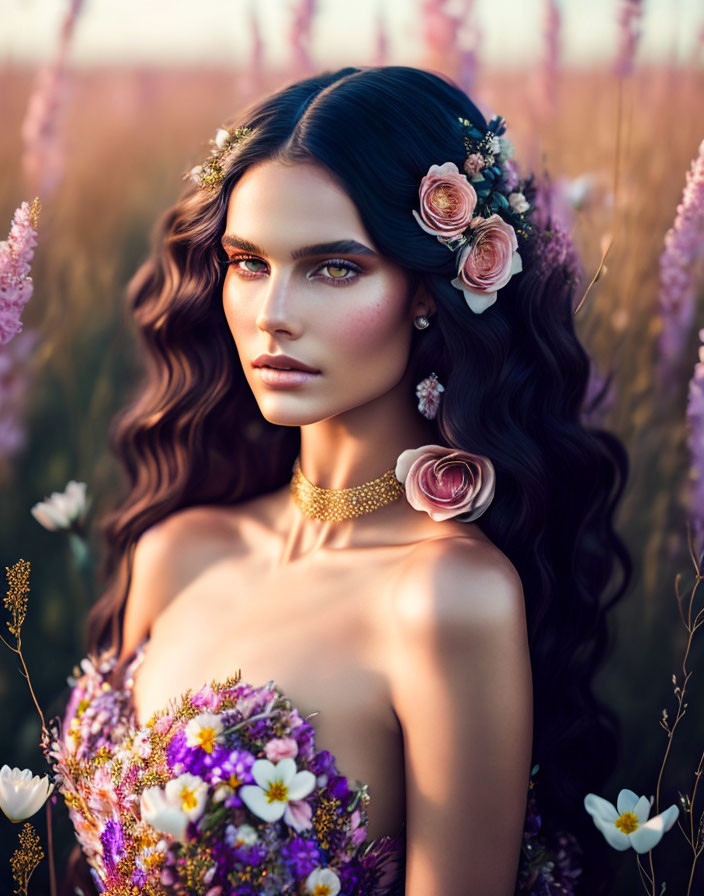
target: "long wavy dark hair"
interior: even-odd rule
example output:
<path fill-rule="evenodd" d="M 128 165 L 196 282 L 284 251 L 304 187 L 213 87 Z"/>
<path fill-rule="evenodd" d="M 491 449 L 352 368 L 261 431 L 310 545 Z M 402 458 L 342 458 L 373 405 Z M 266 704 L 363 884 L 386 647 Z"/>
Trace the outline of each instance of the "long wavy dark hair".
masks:
<path fill-rule="evenodd" d="M 331 172 L 350 195 L 377 250 L 407 271 L 411 283 L 423 283 L 438 307 L 431 329 L 414 333 L 409 363 L 418 382 L 434 369 L 446 387 L 437 421 L 437 442 L 489 456 L 496 470 L 496 493 L 490 508 L 476 523 L 517 568 L 525 594 L 534 690 L 533 762 L 538 763 L 543 824 L 575 833 L 585 854 L 579 893 L 605 893 L 614 873 L 606 845 L 582 806 L 586 791 L 599 792 L 620 758 L 616 715 L 594 697 L 593 680 L 610 644 L 605 614 L 625 592 L 632 572 L 629 554 L 612 523 L 626 481 L 629 459 L 617 437 L 583 422 L 590 363 L 573 325 L 575 283 L 568 260 L 544 264 L 544 231 L 538 228 L 520 244 L 524 270 L 499 291 L 498 301 L 481 315 L 472 313 L 451 280 L 455 275 L 455 255 L 419 227 L 410 212 L 417 207 L 419 183 L 431 165 L 453 160 L 461 170 L 465 155 L 459 115 L 486 129 L 484 117 L 463 91 L 448 78 L 407 66 L 344 68 L 298 81 L 248 108 L 233 124 L 248 125 L 254 133 L 241 147 L 218 192 L 209 194 L 190 184 L 157 224 L 151 255 L 129 283 L 128 297 L 145 352 L 147 370 L 131 404 L 117 417 L 110 440 L 126 471 L 129 485 L 125 499 L 101 524 L 107 547 L 102 571 L 108 586 L 88 618 L 88 649 L 119 646 L 134 543 L 148 527 L 180 508 L 198 504 L 233 504 L 286 484 L 300 443 L 298 429 L 265 422 L 246 382 L 225 317 L 221 297 L 226 260 L 220 244 L 231 188 L 251 165 L 266 160 L 319 163 Z"/>

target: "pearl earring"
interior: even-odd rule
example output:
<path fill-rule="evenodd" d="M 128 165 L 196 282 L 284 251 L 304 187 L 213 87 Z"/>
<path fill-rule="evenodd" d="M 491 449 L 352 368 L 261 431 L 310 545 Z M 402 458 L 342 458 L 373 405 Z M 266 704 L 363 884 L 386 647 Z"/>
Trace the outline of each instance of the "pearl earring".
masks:
<path fill-rule="evenodd" d="M 419 383 L 416 388 L 416 394 L 418 398 L 418 411 L 425 417 L 430 420 L 435 418 L 439 409 L 440 399 L 440 393 L 444 392 L 444 387 L 439 381 L 437 375 L 433 372 Z"/>
<path fill-rule="evenodd" d="M 429 318 L 425 315 L 419 315 L 414 318 L 414 325 L 417 329 L 422 330 L 426 329 L 430 326 L 430 322 Z"/>

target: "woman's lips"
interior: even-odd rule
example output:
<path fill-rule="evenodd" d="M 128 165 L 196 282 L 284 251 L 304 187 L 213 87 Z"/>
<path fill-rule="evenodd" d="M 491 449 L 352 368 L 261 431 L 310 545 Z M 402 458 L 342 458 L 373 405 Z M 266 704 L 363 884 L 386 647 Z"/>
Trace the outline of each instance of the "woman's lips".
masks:
<path fill-rule="evenodd" d="M 254 368 L 261 382 L 267 386 L 288 388 L 302 385 L 319 376 L 318 372 L 305 371 L 298 369 L 283 369 L 265 366 L 258 366 Z"/>
<path fill-rule="evenodd" d="M 278 354 L 269 354 L 265 353 L 257 357 L 252 363 L 254 368 L 257 372 L 260 380 L 266 386 L 282 388 L 289 388 L 303 385 L 315 377 L 320 375 L 320 371 L 299 360 L 282 353 Z"/>

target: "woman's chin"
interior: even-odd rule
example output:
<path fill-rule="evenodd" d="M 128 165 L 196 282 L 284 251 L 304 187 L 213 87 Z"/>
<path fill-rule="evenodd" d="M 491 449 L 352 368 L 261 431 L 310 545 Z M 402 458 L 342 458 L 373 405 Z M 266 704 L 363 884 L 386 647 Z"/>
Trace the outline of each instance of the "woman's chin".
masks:
<path fill-rule="evenodd" d="M 274 402 L 264 401 L 259 403 L 260 412 L 269 423 L 281 426 L 302 426 L 314 423 L 335 416 L 335 412 L 325 411 L 320 408 L 308 407 L 302 402 L 296 407 L 294 402 Z"/>

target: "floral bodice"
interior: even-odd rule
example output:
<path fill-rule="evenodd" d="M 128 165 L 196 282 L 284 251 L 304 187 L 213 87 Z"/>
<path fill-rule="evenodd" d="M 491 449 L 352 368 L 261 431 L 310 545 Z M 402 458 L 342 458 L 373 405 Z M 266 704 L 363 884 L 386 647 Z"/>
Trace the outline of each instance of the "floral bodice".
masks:
<path fill-rule="evenodd" d="M 275 894 L 402 896 L 405 840 L 404 833 L 366 840 L 368 794 L 365 785 L 355 787 L 339 771 L 330 752 L 316 749 L 314 730 L 272 681 L 258 688 L 240 680 L 239 675 L 185 694 L 139 726 L 132 694 L 135 673 L 144 656 L 144 640 L 128 663 L 118 687 L 108 683 L 117 661 L 113 653 L 83 659 L 69 682 L 72 688 L 62 724 L 55 721 L 49 759 L 98 891 L 111 895 L 201 893 L 211 896 L 247 896 Z M 177 780 L 182 784 L 178 797 L 168 802 L 169 790 Z"/>
<path fill-rule="evenodd" d="M 68 681 L 72 689 L 63 720 L 52 721 L 52 741 L 46 750 L 58 791 L 62 793 L 97 890 L 110 896 L 198 894 L 213 896 L 401 896 L 405 893 L 405 831 L 367 841 L 367 786 L 350 782 L 338 769 L 333 755 L 316 747 L 314 730 L 273 682 L 257 687 L 241 681 L 239 675 L 187 692 L 139 725 L 132 695 L 134 675 L 144 656 L 145 638 L 125 667 L 119 683 L 110 684 L 117 661 L 113 652 L 83 659 Z M 567 833 L 551 846 L 542 839 L 532 776 L 516 893 L 572 895 L 579 873 L 579 847 Z"/>

